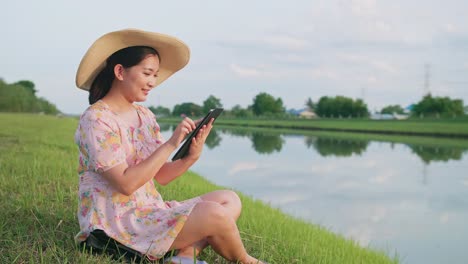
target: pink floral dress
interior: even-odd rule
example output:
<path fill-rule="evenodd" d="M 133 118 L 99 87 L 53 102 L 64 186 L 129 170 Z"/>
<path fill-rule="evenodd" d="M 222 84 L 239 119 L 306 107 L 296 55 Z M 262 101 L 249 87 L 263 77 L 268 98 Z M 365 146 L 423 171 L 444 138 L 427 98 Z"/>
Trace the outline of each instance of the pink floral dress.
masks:
<path fill-rule="evenodd" d="M 166 253 L 185 223 L 189 214 L 196 204 L 201 201 L 200 196 L 181 202 L 174 201 L 165 202 L 156 189 L 154 181 L 150 180 L 130 196 L 123 195 L 114 189 L 99 173 L 123 163 L 133 166 L 142 161 L 155 151 L 163 142 L 159 127 L 152 112 L 143 106 L 134 105 L 141 120 L 141 127 L 133 127 L 128 125 L 101 100 L 92 105 L 82 114 L 78 128 L 75 135 L 75 140 L 79 148 L 79 199 L 78 218 L 80 226 L 80 231 L 75 238 L 77 242 L 84 241 L 92 230 L 99 229 L 104 230 L 108 236 L 127 246 L 153 258 L 160 258 Z"/>

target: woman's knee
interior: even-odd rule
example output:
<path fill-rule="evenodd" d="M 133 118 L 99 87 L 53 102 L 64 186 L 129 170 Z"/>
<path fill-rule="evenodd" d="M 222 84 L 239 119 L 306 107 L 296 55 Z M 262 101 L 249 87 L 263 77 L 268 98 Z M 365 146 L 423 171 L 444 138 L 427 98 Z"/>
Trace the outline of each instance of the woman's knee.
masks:
<path fill-rule="evenodd" d="M 240 199 L 240 198 L 236 192 L 230 190 L 226 190 L 224 191 L 228 201 L 230 202 L 227 202 L 231 205 L 231 209 L 234 210 L 234 214 L 236 219 L 238 218 L 241 212 L 242 208 L 242 203 Z"/>
<path fill-rule="evenodd" d="M 230 215 L 224 207 L 218 203 L 210 201 L 205 201 L 198 203 L 195 207 L 193 212 L 197 215 L 198 221 L 208 228 L 220 228 L 228 223 L 230 219 Z"/>

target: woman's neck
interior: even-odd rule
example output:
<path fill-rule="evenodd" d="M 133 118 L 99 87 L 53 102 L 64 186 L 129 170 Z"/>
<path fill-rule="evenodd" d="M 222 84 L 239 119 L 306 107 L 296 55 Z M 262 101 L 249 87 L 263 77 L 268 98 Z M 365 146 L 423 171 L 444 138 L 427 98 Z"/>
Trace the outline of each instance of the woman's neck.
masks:
<path fill-rule="evenodd" d="M 103 101 L 110 107 L 112 111 L 119 113 L 125 113 L 130 111 L 134 111 L 134 107 L 132 102 L 125 98 L 121 93 L 115 92 L 115 89 L 110 89 L 109 93 L 101 99 Z"/>

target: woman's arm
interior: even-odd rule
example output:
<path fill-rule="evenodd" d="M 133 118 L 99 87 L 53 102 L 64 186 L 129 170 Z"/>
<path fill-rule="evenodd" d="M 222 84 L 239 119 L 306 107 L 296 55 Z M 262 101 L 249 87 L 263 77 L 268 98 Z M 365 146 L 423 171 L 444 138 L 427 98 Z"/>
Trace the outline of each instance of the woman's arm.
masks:
<path fill-rule="evenodd" d="M 162 185 L 166 185 L 184 173 L 194 164 L 196 160 L 190 160 L 186 158 L 182 158 L 184 159 L 179 159 L 175 161 L 170 162 L 166 162 L 161 168 L 155 175 L 154 178 L 158 183 Z"/>
<path fill-rule="evenodd" d="M 199 158 L 201 154 L 204 143 L 211 130 L 214 119 L 213 119 L 199 131 L 196 137 L 193 138 L 190 147 L 189 152 L 187 156 L 181 159 L 174 161 L 165 163 L 157 173 L 154 177 L 157 182 L 162 185 L 166 185 L 187 171 Z"/>
<path fill-rule="evenodd" d="M 168 157 L 176 148 L 176 147 L 167 142 L 162 145 L 146 159 L 137 165 L 129 167 L 126 163 L 120 164 L 100 174 L 116 189 L 116 190 L 125 195 L 131 195 L 133 193 L 147 182 L 152 179 L 155 174 L 163 167 Z"/>
<path fill-rule="evenodd" d="M 168 158 L 181 142 L 185 136 L 195 128 L 195 124 L 191 119 L 186 118 L 178 125 L 170 139 L 154 151 L 149 157 L 138 164 L 130 167 L 125 163 L 120 164 L 100 174 L 109 181 L 111 185 L 121 193 L 125 195 L 130 195 L 154 177 L 161 169 L 165 165 Z"/>

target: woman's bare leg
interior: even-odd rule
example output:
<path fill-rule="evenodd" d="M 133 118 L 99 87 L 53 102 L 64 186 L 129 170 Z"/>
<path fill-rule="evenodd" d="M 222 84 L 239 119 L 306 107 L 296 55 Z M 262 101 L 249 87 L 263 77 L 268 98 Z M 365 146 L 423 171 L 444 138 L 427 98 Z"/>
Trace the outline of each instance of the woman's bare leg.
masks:
<path fill-rule="evenodd" d="M 241 211 L 241 202 L 238 195 L 234 192 L 229 190 L 220 190 L 218 191 L 214 191 L 201 196 L 202 200 L 207 201 L 215 202 L 223 206 L 227 211 L 230 215 L 233 220 L 236 221 L 240 215 Z M 196 256 L 201 253 L 201 251 L 209 245 L 205 238 L 204 240 L 199 241 L 188 247 L 180 249 L 178 255 L 180 256 L 191 257 Z"/>
<path fill-rule="evenodd" d="M 202 200 L 207 201 L 217 202 L 218 203 L 224 207 L 235 221 L 238 219 L 241 213 L 242 206 L 241 203 L 239 196 L 233 191 L 229 190 L 218 190 L 220 191 L 215 191 L 205 194 L 201 196 Z"/>
<path fill-rule="evenodd" d="M 258 263 L 258 260 L 250 256 L 246 251 L 241 240 L 237 227 L 231 213 L 226 210 L 223 206 L 216 202 L 204 201 L 196 205 L 189 216 L 184 226 L 172 245 L 170 249 L 177 249 L 189 247 L 195 243 L 204 239 L 209 243 L 216 252 L 228 260 L 233 261 L 238 261 L 242 263 Z"/>

